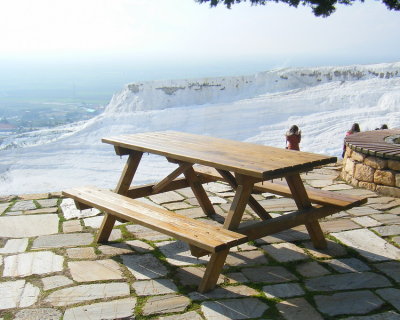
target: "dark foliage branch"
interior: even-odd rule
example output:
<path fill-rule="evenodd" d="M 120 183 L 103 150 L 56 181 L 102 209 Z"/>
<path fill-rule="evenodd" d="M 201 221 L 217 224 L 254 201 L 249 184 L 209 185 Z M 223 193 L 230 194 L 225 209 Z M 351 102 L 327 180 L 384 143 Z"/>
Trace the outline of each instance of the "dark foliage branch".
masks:
<path fill-rule="evenodd" d="M 282 2 L 294 7 L 298 7 L 299 3 L 300 4 L 311 7 L 313 12 L 315 16 L 319 16 L 326 17 L 332 14 L 336 9 L 336 5 L 339 4 L 349 5 L 358 0 L 248 0 L 252 5 L 264 5 L 268 2 Z M 195 0 L 196 2 L 201 3 L 209 3 L 212 8 L 220 4 L 224 5 L 230 9 L 232 5 L 242 2 L 246 2 L 247 0 Z M 400 11 L 400 0 L 380 0 L 385 4 L 389 10 L 393 10 Z M 359 0 L 360 2 L 364 2 L 364 0 Z"/>

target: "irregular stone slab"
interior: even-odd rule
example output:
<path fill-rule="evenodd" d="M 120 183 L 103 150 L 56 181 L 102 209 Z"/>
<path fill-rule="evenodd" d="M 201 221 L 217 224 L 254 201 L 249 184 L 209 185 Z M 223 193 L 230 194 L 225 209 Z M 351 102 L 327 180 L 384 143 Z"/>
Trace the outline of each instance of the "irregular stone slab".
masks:
<path fill-rule="evenodd" d="M 206 217 L 206 215 L 202 209 L 201 207 L 195 207 L 186 209 L 180 210 L 179 210 L 176 212 L 187 217 L 194 218 Z"/>
<path fill-rule="evenodd" d="M 303 244 L 304 246 L 308 251 L 311 255 L 317 258 L 329 258 L 342 256 L 347 255 L 347 252 L 344 246 L 333 241 L 327 239 L 327 248 L 323 249 L 318 249 L 314 248 L 314 246 L 311 241 L 304 242 Z"/>
<path fill-rule="evenodd" d="M 100 228 L 102 222 L 104 218 L 103 214 L 98 216 L 95 216 L 87 218 L 84 218 L 83 221 L 85 226 L 90 227 L 96 229 Z M 123 224 L 122 223 L 116 220 L 114 226 L 118 226 Z"/>
<path fill-rule="evenodd" d="M 216 288 L 209 292 L 205 293 L 201 293 L 196 291 L 189 294 L 189 298 L 196 301 L 197 300 L 221 299 L 234 298 L 247 297 L 255 295 L 258 295 L 258 291 L 247 286 L 240 285 L 238 286 L 232 286 L 221 288 Z"/>
<path fill-rule="evenodd" d="M 297 241 L 306 240 L 310 239 L 309 235 L 304 225 L 297 227 L 280 232 L 273 235 L 264 237 L 256 240 L 257 245 L 258 244 L 266 244 L 284 242 L 290 242 Z"/>
<path fill-rule="evenodd" d="M 194 265 L 207 263 L 209 260 L 209 256 L 205 256 L 200 258 L 193 257 L 190 252 L 189 247 L 185 242 L 179 241 L 163 241 L 165 242 L 156 243 L 156 245 L 159 249 L 166 257 L 166 259 L 170 264 L 179 266 L 188 265 Z"/>
<path fill-rule="evenodd" d="M 400 224 L 400 216 L 393 214 L 383 213 L 385 214 L 375 214 L 371 215 L 372 218 L 383 223 L 384 224 Z"/>
<path fill-rule="evenodd" d="M 134 309 L 136 305 L 136 298 L 127 298 L 107 302 L 103 302 L 72 308 L 66 310 L 64 314 L 63 320 L 73 320 L 80 319 L 95 320 L 118 319 L 132 316 L 134 313 Z"/>
<path fill-rule="evenodd" d="M 389 286 L 391 285 L 388 279 L 381 275 L 370 272 L 366 272 L 362 273 L 350 273 L 335 275 L 331 275 L 315 278 L 305 280 L 305 285 L 309 290 L 314 291 L 329 291 L 348 290 L 370 288 L 377 288 Z"/>
<path fill-rule="evenodd" d="M 355 222 L 363 227 L 369 228 L 367 227 L 373 227 L 381 225 L 382 223 L 377 221 L 377 220 L 371 218 L 367 216 L 360 216 L 362 217 L 358 217 L 351 219 L 351 220 Z"/>
<path fill-rule="evenodd" d="M 45 199 L 49 197 L 49 193 L 39 193 L 35 194 L 27 194 L 19 195 L 18 198 L 22 200 L 30 200 L 41 199 Z"/>
<path fill-rule="evenodd" d="M 83 230 L 83 228 L 80 222 L 80 220 L 68 220 L 70 221 L 65 221 L 62 226 L 63 228 L 63 232 L 66 233 L 70 233 L 79 232 Z"/>
<path fill-rule="evenodd" d="M 388 236 L 399 235 L 400 233 L 400 225 L 387 225 L 389 226 L 385 226 L 377 227 L 372 229 L 382 236 Z"/>
<path fill-rule="evenodd" d="M 380 289 L 376 291 L 376 293 L 389 303 L 399 311 L 400 311 L 400 298 L 399 300 L 400 294 L 400 290 L 395 288 L 387 288 L 383 289 Z"/>
<path fill-rule="evenodd" d="M 184 311 L 186 307 L 190 304 L 190 299 L 184 296 L 177 295 L 173 294 L 169 294 L 167 295 L 150 297 L 145 304 L 143 308 L 143 315 L 147 316 L 148 315 L 161 313 L 162 314 L 176 312 L 180 312 Z"/>
<path fill-rule="evenodd" d="M 32 252 L 9 256 L 4 259 L 4 267 L 3 276 L 8 277 L 25 277 L 34 274 L 44 274 L 58 272 L 63 270 L 63 264 L 64 258 L 61 256 L 48 251 L 43 251 L 39 252 Z"/>
<path fill-rule="evenodd" d="M 319 180 L 315 179 L 313 180 L 306 180 L 308 185 L 309 184 L 312 187 L 317 188 L 321 188 L 325 187 L 330 186 L 332 185 L 333 181 L 332 179 L 321 179 Z M 342 188 L 341 190 L 343 190 Z"/>
<path fill-rule="evenodd" d="M 345 318 L 347 320 L 400 320 L 400 314 L 397 313 L 393 311 L 388 311 L 388 312 L 376 314 L 365 316 L 357 316 Z"/>
<path fill-rule="evenodd" d="M 397 248 L 367 229 L 360 229 L 356 230 L 342 232 L 338 233 L 333 233 L 332 236 L 333 236 L 348 246 L 351 247 L 359 253 L 366 258 L 371 261 L 400 260 L 400 249 Z"/>
<path fill-rule="evenodd" d="M 226 274 L 226 277 L 230 284 L 242 283 L 246 283 L 249 282 L 249 279 L 246 278 L 243 273 L 239 272 L 232 272 Z"/>
<path fill-rule="evenodd" d="M 367 271 L 371 270 L 368 265 L 367 265 L 358 259 L 354 258 L 347 258 L 343 259 L 337 259 L 326 261 L 322 261 L 331 267 L 335 270 L 341 273 L 354 272 L 360 272 Z"/>
<path fill-rule="evenodd" d="M 199 314 L 194 311 L 192 311 L 185 313 L 181 314 L 177 314 L 170 316 L 160 317 L 157 319 L 162 320 L 203 320 L 203 319 Z"/>
<path fill-rule="evenodd" d="M 282 212 L 291 211 L 297 210 L 297 207 L 293 199 L 285 198 L 280 198 L 278 199 L 273 199 L 263 200 L 259 202 L 263 207 L 266 211 L 278 212 Z"/>
<path fill-rule="evenodd" d="M 167 203 L 163 204 L 163 208 L 164 207 L 168 210 L 174 211 L 182 209 L 186 209 L 191 207 L 191 205 L 185 202 L 181 201 L 182 202 L 177 202 Z"/>
<path fill-rule="evenodd" d="M 298 283 L 283 283 L 285 284 L 280 284 L 264 286 L 262 290 L 268 298 L 287 298 L 291 297 L 304 295 L 305 293 Z"/>
<path fill-rule="evenodd" d="M 166 235 L 148 228 L 138 225 L 127 225 L 126 227 L 127 231 L 133 234 L 136 238 L 143 239 L 151 241 L 166 240 L 171 239 L 171 236 Z"/>
<path fill-rule="evenodd" d="M 297 277 L 291 273 L 283 267 L 279 266 L 262 266 L 264 267 L 247 268 L 243 268 L 241 271 L 249 280 L 258 282 L 279 283 L 284 282 L 288 282 L 293 280 L 297 280 Z"/>
<path fill-rule="evenodd" d="M 172 191 L 167 191 L 169 192 L 165 192 L 150 196 L 149 199 L 155 203 L 160 205 L 161 204 L 165 203 L 181 201 L 185 198 L 176 192 Z"/>
<path fill-rule="evenodd" d="M 323 320 L 323 317 L 303 298 L 292 298 L 294 299 L 289 299 L 285 301 L 279 302 L 276 305 L 277 309 L 284 318 L 288 320 Z"/>
<path fill-rule="evenodd" d="M 14 216 L 0 217 L 0 237 L 13 238 L 35 237 L 38 236 L 58 233 L 58 227 L 59 219 L 57 215 L 53 214 L 45 214 L 41 215 Z"/>
<path fill-rule="evenodd" d="M 42 208 L 45 208 L 56 207 L 58 202 L 58 199 L 45 199 L 41 200 L 37 200 L 37 201 Z"/>
<path fill-rule="evenodd" d="M 27 309 L 21 310 L 17 312 L 15 317 L 14 320 L 58 320 L 61 318 L 62 314 L 60 310 L 49 308 L 41 308 L 39 309 Z"/>
<path fill-rule="evenodd" d="M 327 314 L 331 316 L 335 316 L 343 314 L 365 314 L 377 309 L 381 307 L 385 303 L 380 298 L 370 291 L 364 290 L 363 291 L 347 292 L 336 293 L 332 295 L 318 295 L 314 297 L 318 310 L 323 313 Z"/>
<path fill-rule="evenodd" d="M 7 214 L 5 215 L 10 216 L 16 216 L 23 215 L 23 211 L 9 211 L 5 213 Z"/>
<path fill-rule="evenodd" d="M 336 183 L 338 184 L 334 184 L 327 186 L 323 187 L 322 190 L 331 191 L 338 191 L 342 190 L 353 189 L 353 187 L 344 183 Z"/>
<path fill-rule="evenodd" d="M 45 291 L 60 287 L 69 285 L 73 283 L 74 282 L 65 276 L 61 275 L 54 275 L 56 276 L 52 276 L 44 278 L 41 279 L 43 284 L 43 288 Z"/>
<path fill-rule="evenodd" d="M 23 238 L 21 239 L 9 239 L 6 244 L 3 248 L 0 248 L 0 254 L 9 254 L 25 252 L 26 249 L 28 245 L 28 238 Z"/>
<path fill-rule="evenodd" d="M 342 193 L 344 194 L 358 196 L 372 198 L 377 196 L 378 195 L 374 192 L 369 190 L 363 189 L 351 189 L 347 190 L 342 190 L 338 193 Z"/>
<path fill-rule="evenodd" d="M 58 208 L 56 207 L 53 207 L 49 208 L 42 208 L 31 210 L 26 210 L 22 211 L 22 214 L 26 215 L 33 214 L 39 214 L 52 213 L 56 213 L 58 212 Z"/>
<path fill-rule="evenodd" d="M 113 255 L 130 254 L 134 252 L 130 246 L 128 244 L 124 243 L 115 243 L 107 245 L 102 245 L 97 248 L 104 254 L 109 255 Z"/>
<path fill-rule="evenodd" d="M 302 276 L 310 278 L 311 277 L 316 277 L 326 275 L 331 273 L 317 262 L 315 261 L 312 262 L 308 262 L 301 264 L 297 266 L 296 267 L 297 272 L 299 272 Z"/>
<path fill-rule="evenodd" d="M 100 213 L 100 211 L 99 210 L 94 208 L 82 210 L 78 210 L 76 207 L 73 199 L 67 198 L 68 199 L 63 199 L 60 205 L 63 214 L 65 219 L 68 220 L 76 218 L 80 219 L 83 218 L 94 216 Z"/>
<path fill-rule="evenodd" d="M 363 206 L 361 207 L 355 207 L 348 210 L 346 211 L 350 214 L 356 216 L 361 216 L 374 214 L 378 214 L 381 212 L 368 206 Z"/>
<path fill-rule="evenodd" d="M 187 286 L 198 286 L 200 283 L 202 278 L 203 278 L 205 271 L 205 267 L 182 267 L 184 268 L 179 268 L 177 271 L 177 277 L 182 285 Z M 224 276 L 220 274 L 218 280 L 217 279 L 217 284 L 219 284 L 223 283 L 225 278 Z"/>
<path fill-rule="evenodd" d="M 85 247 L 81 248 L 71 248 L 66 250 L 67 252 L 68 257 L 72 259 L 92 259 L 96 258 L 96 255 L 94 251 L 94 248 L 90 247 Z"/>
<path fill-rule="evenodd" d="M 393 279 L 398 283 L 400 283 L 400 262 L 396 261 L 389 261 L 391 262 L 386 262 L 373 265 L 377 268 L 377 269 L 384 273 L 389 277 Z"/>
<path fill-rule="evenodd" d="M 262 246 L 263 251 L 264 250 L 277 261 L 282 262 L 298 261 L 308 259 L 308 255 L 299 247 L 294 244 L 290 243 L 280 243 L 276 244 L 273 244 L 265 246 Z"/>
<path fill-rule="evenodd" d="M 24 280 L 19 280 L 15 281 L 5 282 L 0 282 L 0 310 L 15 308 L 27 307 L 32 305 L 37 302 L 40 292 L 39 288 L 28 283 Z"/>
<path fill-rule="evenodd" d="M 32 249 L 52 248 L 71 247 L 88 245 L 93 242 L 93 235 L 90 233 L 71 233 L 67 234 L 62 234 L 50 235 L 40 236 L 33 242 Z"/>
<path fill-rule="evenodd" d="M 150 252 L 151 251 L 155 249 L 150 245 L 145 242 L 138 240 L 131 240 L 124 242 L 127 244 L 135 251 L 142 253 Z"/>
<path fill-rule="evenodd" d="M 225 192 L 232 191 L 232 188 L 227 184 L 222 183 L 218 182 L 211 182 L 209 183 L 203 185 L 203 186 L 206 191 L 214 193 Z"/>
<path fill-rule="evenodd" d="M 252 251 L 236 252 L 232 252 L 228 255 L 225 263 L 225 267 L 232 266 L 247 266 L 263 264 L 267 264 L 268 260 L 262 252 L 258 250 L 254 250 Z"/>
<path fill-rule="evenodd" d="M 223 198 L 215 196 L 210 196 L 212 197 L 209 197 L 211 203 L 215 205 L 228 203 L 227 200 L 226 200 Z"/>
<path fill-rule="evenodd" d="M 396 207 L 400 204 L 396 201 L 391 201 L 393 202 L 385 203 L 378 203 L 370 204 L 369 206 L 375 209 L 380 210 L 388 210 Z"/>
<path fill-rule="evenodd" d="M 361 227 L 360 226 L 349 219 L 335 219 L 337 220 L 321 221 L 320 220 L 320 224 L 322 229 L 324 233 L 328 233 L 337 232 L 354 229 L 358 229 Z"/>
<path fill-rule="evenodd" d="M 10 205 L 12 203 L 0 203 L 0 215 L 5 212 Z"/>
<path fill-rule="evenodd" d="M 24 201 L 19 201 L 14 204 L 10 209 L 10 211 L 20 211 L 36 209 L 37 208 L 33 201 L 31 200 L 28 200 Z"/>
<path fill-rule="evenodd" d="M 88 282 L 104 280 L 118 280 L 124 278 L 120 269 L 118 263 L 110 259 L 105 260 L 87 261 L 78 261 L 68 262 L 68 267 L 70 270 L 71 275 L 73 279 L 78 282 Z"/>
<path fill-rule="evenodd" d="M 394 208 L 388 211 L 388 213 L 398 215 L 400 214 L 400 207 L 395 207 L 397 208 Z M 1 213 L 1 208 L 0 211 Z"/>
<path fill-rule="evenodd" d="M 113 229 L 110 234 L 109 239 L 108 237 L 108 241 L 114 241 L 118 240 L 122 238 L 122 233 L 120 229 Z"/>
<path fill-rule="evenodd" d="M 48 303 L 54 306 L 66 306 L 91 300 L 111 298 L 116 297 L 127 296 L 130 294 L 129 285 L 126 283 L 121 283 L 114 282 L 110 283 L 104 283 L 83 285 L 77 286 L 61 289 L 51 293 L 43 302 Z"/>
<path fill-rule="evenodd" d="M 167 275 L 168 271 L 164 265 L 156 258 L 151 254 L 146 254 L 142 255 L 123 255 L 122 257 L 123 263 L 127 268 L 134 276 L 137 280 L 144 280 L 164 277 Z"/>
<path fill-rule="evenodd" d="M 172 293 L 177 293 L 178 289 L 174 283 L 171 280 L 167 279 L 158 279 L 156 280 L 149 280 L 137 281 L 133 283 L 132 287 L 135 291 L 137 295 L 141 296 L 156 295 Z"/>
<path fill-rule="evenodd" d="M 201 304 L 201 310 L 205 316 L 206 319 L 241 319 L 258 318 L 269 308 L 266 304 L 255 298 L 244 298 L 242 299 L 230 299 L 218 301 L 206 301 Z"/>

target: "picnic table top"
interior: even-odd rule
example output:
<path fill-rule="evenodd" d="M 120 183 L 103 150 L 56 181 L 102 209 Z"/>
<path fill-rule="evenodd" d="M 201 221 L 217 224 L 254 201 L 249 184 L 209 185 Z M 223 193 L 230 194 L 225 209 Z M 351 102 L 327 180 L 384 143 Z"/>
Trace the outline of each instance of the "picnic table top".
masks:
<path fill-rule="evenodd" d="M 357 133 L 350 135 L 345 138 L 345 142 L 348 147 L 353 150 L 361 153 L 374 156 L 383 158 L 390 159 L 400 160 L 400 129 L 387 129 L 383 130 L 376 130 Z"/>
<path fill-rule="evenodd" d="M 318 154 L 296 151 L 250 143 L 243 142 L 187 133 L 170 131 L 163 131 L 161 132 L 153 132 L 123 135 L 109 138 L 103 138 L 102 142 L 111 144 L 121 148 L 160 155 L 179 161 L 205 165 L 219 169 L 230 171 L 266 180 L 311 170 L 317 166 L 326 164 L 336 162 L 337 158 Z"/>

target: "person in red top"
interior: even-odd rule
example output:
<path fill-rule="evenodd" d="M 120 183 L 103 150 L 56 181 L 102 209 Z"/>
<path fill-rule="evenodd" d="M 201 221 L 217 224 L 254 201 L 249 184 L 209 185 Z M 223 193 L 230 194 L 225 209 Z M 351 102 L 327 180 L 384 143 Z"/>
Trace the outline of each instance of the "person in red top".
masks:
<path fill-rule="evenodd" d="M 349 131 L 346 132 L 346 137 L 350 135 L 355 133 L 360 132 L 360 128 L 358 123 L 354 123 Z M 344 142 L 343 148 L 342 157 L 343 159 L 345 154 L 346 148 L 346 144 Z"/>
<path fill-rule="evenodd" d="M 301 140 L 301 132 L 298 127 L 297 125 L 292 125 L 289 130 L 286 134 L 286 149 L 299 151 L 299 144 Z"/>

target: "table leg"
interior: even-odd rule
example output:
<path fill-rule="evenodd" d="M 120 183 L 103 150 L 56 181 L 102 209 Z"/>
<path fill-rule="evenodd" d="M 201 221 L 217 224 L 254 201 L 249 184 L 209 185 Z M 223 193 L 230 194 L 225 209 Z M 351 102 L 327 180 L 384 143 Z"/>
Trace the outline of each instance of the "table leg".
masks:
<path fill-rule="evenodd" d="M 194 194 L 205 214 L 208 216 L 215 214 L 215 212 L 214 208 L 209 199 L 199 179 L 195 173 L 193 168 L 191 167 L 190 167 L 186 169 L 183 173 L 191 188 Z M 180 164 L 181 167 L 184 164 Z"/>
<path fill-rule="evenodd" d="M 288 176 L 286 178 L 287 182 L 297 206 L 300 209 L 306 209 L 311 207 L 311 203 L 308 197 L 306 190 L 299 174 Z M 318 221 L 316 220 L 305 224 L 306 227 L 315 248 L 319 249 L 323 249 L 327 247 L 327 243 L 322 230 Z"/>
<path fill-rule="evenodd" d="M 132 151 L 129 155 L 127 162 L 123 170 L 120 178 L 116 188 L 114 191 L 119 194 L 125 195 L 127 194 L 140 161 L 142 157 L 143 153 L 141 152 Z M 107 213 L 106 213 L 103 220 L 98 232 L 96 240 L 97 243 L 102 243 L 107 241 L 109 237 L 115 223 L 116 219 L 115 217 Z"/>
<path fill-rule="evenodd" d="M 263 220 L 271 219 L 272 218 L 269 214 L 258 202 L 251 194 L 249 197 L 248 203 L 249 205 L 259 217 Z M 228 171 L 222 170 L 218 170 L 217 168 L 218 173 L 225 179 L 234 190 L 236 190 L 238 185 L 233 175 Z"/>
<path fill-rule="evenodd" d="M 254 183 L 253 179 L 241 175 L 237 175 L 236 178 L 238 184 L 235 196 L 224 224 L 224 229 L 234 230 L 238 228 L 250 196 L 253 189 Z M 198 289 L 201 292 L 205 292 L 214 288 L 224 265 L 226 258 L 229 252 L 229 249 L 212 254 L 210 260 L 207 265 L 205 273 Z"/>

